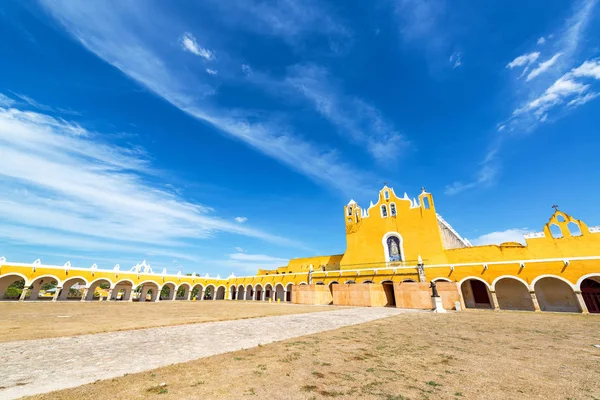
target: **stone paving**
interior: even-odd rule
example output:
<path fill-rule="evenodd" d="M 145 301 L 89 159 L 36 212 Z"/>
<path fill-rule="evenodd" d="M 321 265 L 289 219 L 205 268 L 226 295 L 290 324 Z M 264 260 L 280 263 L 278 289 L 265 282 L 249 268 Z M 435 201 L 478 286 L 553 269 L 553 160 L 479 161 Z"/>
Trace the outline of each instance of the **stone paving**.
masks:
<path fill-rule="evenodd" d="M 54 390 L 77 386 L 98 380 L 111 378 L 214 355 L 239 350 L 273 342 L 384 318 L 408 311 L 392 308 L 351 308 L 322 312 L 205 323 L 67 337 L 0 343 L 0 399 L 13 399 L 22 396 L 48 392 Z"/>

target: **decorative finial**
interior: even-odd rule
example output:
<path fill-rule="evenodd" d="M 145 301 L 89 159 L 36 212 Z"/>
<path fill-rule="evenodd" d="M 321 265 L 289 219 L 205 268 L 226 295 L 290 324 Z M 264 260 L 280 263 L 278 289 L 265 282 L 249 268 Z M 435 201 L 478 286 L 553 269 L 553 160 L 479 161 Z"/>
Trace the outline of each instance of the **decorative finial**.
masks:
<path fill-rule="evenodd" d="M 388 183 L 384 182 L 384 186 L 387 186 L 387 184 Z"/>
<path fill-rule="evenodd" d="M 551 207 L 554 208 L 556 212 L 557 210 L 558 212 L 558 204 L 557 206 L 556 204 Z"/>
<path fill-rule="evenodd" d="M 425 192 L 425 187 L 421 187 L 422 192 Z"/>

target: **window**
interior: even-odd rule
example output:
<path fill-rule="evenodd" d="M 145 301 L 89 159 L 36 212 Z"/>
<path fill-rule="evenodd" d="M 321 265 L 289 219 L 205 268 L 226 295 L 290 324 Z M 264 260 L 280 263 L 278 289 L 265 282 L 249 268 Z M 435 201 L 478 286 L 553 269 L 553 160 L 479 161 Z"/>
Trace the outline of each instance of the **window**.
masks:
<path fill-rule="evenodd" d="M 386 218 L 388 216 L 387 209 L 386 205 L 382 205 L 381 208 L 381 214 L 382 218 Z"/>
<path fill-rule="evenodd" d="M 565 222 L 565 219 L 563 215 L 557 215 L 557 217 L 556 218 L 558 222 Z"/>
<path fill-rule="evenodd" d="M 573 236 L 581 236 L 582 234 L 579 225 L 574 222 L 569 222 L 567 225 L 567 227 L 572 237 Z"/>
<path fill-rule="evenodd" d="M 386 200 L 389 199 L 389 191 L 385 190 L 387 191 L 384 191 L 384 197 Z"/>
<path fill-rule="evenodd" d="M 352 214 L 352 206 L 348 206 L 347 209 L 348 216 L 351 216 Z"/>
<path fill-rule="evenodd" d="M 554 224 L 551 224 L 549 228 L 552 236 L 554 238 L 562 238 L 563 236 L 561 229 L 558 225 Z"/>
<path fill-rule="evenodd" d="M 427 197 L 423 197 L 423 204 L 425 209 L 429 209 L 430 207 L 429 198 Z"/>
<path fill-rule="evenodd" d="M 394 203 L 391 203 L 390 206 L 390 215 L 392 216 L 396 216 L 396 207 Z"/>

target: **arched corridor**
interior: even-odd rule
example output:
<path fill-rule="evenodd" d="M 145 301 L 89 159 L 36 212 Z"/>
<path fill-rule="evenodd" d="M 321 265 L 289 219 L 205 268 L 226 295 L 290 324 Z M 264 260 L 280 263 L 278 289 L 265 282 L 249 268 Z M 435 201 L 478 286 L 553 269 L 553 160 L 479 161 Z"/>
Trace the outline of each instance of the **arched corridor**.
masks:
<path fill-rule="evenodd" d="M 204 289 L 203 285 L 199 284 L 197 284 L 193 286 L 191 293 L 191 298 L 194 299 L 199 300 L 203 300 L 204 298 Z"/>
<path fill-rule="evenodd" d="M 245 300 L 251 300 L 253 299 L 254 291 L 253 287 L 251 285 L 247 285 L 246 287 L 245 294 Z"/>
<path fill-rule="evenodd" d="M 176 294 L 176 288 L 175 284 L 171 282 L 166 282 L 162 287 L 160 291 L 160 300 L 172 300 L 175 298 Z"/>
<path fill-rule="evenodd" d="M 243 285 L 241 285 L 238 287 L 237 300 L 245 300 L 245 295 L 246 297 L 245 290 L 245 289 Z"/>
<path fill-rule="evenodd" d="M 23 276 L 15 274 L 8 274 L 0 277 L 0 300 L 18 300 L 25 286 L 25 279 Z"/>
<path fill-rule="evenodd" d="M 89 301 L 92 300 L 97 300 L 101 298 L 104 299 L 108 296 L 107 292 L 112 286 L 112 282 L 107 279 L 98 279 L 92 282 L 89 287 L 85 296 L 85 300 Z"/>
<path fill-rule="evenodd" d="M 262 285 L 258 284 L 257 284 L 255 288 L 254 299 L 258 301 L 264 300 L 263 299 L 264 293 Z"/>
<path fill-rule="evenodd" d="M 212 300 L 216 299 L 215 294 L 216 296 L 216 290 L 215 286 L 211 284 L 206 287 L 204 294 L 204 300 Z"/>
<path fill-rule="evenodd" d="M 535 292 L 541 311 L 566 312 L 580 312 L 580 310 L 576 296 L 572 288 L 567 282 L 555 277 L 544 277 L 536 281 L 534 285 Z"/>
<path fill-rule="evenodd" d="M 159 299 L 160 290 L 157 284 L 153 282 L 144 282 L 136 288 L 136 292 L 139 293 L 138 301 L 141 302 L 147 302 L 145 301 L 153 302 Z"/>
<path fill-rule="evenodd" d="M 279 300 L 280 301 L 286 301 L 285 298 L 285 294 L 284 296 L 285 291 L 283 286 L 281 283 L 277 283 L 275 287 L 275 301 Z"/>
<path fill-rule="evenodd" d="M 226 296 L 225 295 L 226 289 L 224 286 L 220 286 L 217 288 L 215 300 L 224 300 Z"/>
<path fill-rule="evenodd" d="M 581 283 L 580 288 L 582 296 L 586 306 L 589 313 L 600 313 L 600 275 L 596 277 L 591 277 L 584 279 Z"/>
<path fill-rule="evenodd" d="M 231 285 L 233 286 L 230 286 L 230 299 L 232 300 L 236 300 L 237 296 L 236 298 L 237 293 L 237 289 L 235 285 Z"/>
<path fill-rule="evenodd" d="M 524 283 L 516 279 L 507 277 L 498 280 L 494 286 L 498 302 L 499 308 L 503 310 L 517 310 L 534 311 L 535 309 L 534 304 L 527 285 Z"/>
<path fill-rule="evenodd" d="M 468 278 L 461 285 L 461 290 L 466 308 L 481 308 L 488 309 L 493 308 L 492 306 L 491 297 L 488 285 L 483 281 L 473 278 Z"/>
<path fill-rule="evenodd" d="M 267 284 L 266 286 L 265 284 L 265 293 L 264 300 L 267 301 L 270 299 L 272 299 L 273 293 L 272 285 L 271 284 Z"/>
<path fill-rule="evenodd" d="M 51 300 L 53 296 L 47 296 L 46 293 L 51 293 L 55 294 L 60 287 L 60 280 L 53 276 L 43 276 L 39 277 L 32 282 L 28 290 L 24 287 L 21 297 L 22 299 L 37 300 Z M 44 296 L 40 298 L 40 294 L 44 294 Z"/>
<path fill-rule="evenodd" d="M 116 283 L 112 291 L 111 300 L 122 301 L 131 301 L 133 293 L 133 282 L 128 280 L 124 280 Z"/>
<path fill-rule="evenodd" d="M 186 283 L 181 283 L 177 289 L 176 294 L 176 299 L 179 300 L 191 300 L 190 285 Z"/>
<path fill-rule="evenodd" d="M 284 301 L 291 302 L 292 300 L 292 295 L 293 285 L 294 284 L 290 283 L 287 285 L 286 300 Z"/>

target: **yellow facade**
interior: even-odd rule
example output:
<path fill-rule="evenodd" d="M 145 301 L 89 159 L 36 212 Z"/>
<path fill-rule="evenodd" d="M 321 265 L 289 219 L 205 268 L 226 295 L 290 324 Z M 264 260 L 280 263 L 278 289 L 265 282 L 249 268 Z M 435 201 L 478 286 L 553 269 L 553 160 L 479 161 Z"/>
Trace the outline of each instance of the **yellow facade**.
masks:
<path fill-rule="evenodd" d="M 145 266 L 130 271 L 71 268 L 70 266 L 44 266 L 39 263 L 29 264 L 10 263 L 0 260 L 0 297 L 14 279 L 23 279 L 35 299 L 37 287 L 44 278 L 52 279 L 62 291 L 58 290 L 53 300 L 66 299 L 65 292 L 76 282 L 92 294 L 101 282 L 110 285 L 107 299 L 116 298 L 119 291 L 123 298 L 132 300 L 132 290 L 141 285 L 140 298 L 146 298 L 145 291 L 152 289 L 151 299 L 159 301 L 158 292 L 165 286 L 170 288 L 169 299 L 175 299 L 175 293 L 181 288 L 185 289 L 183 299 L 190 299 L 194 287 L 200 300 L 209 292 L 212 299 L 264 300 L 270 298 L 289 302 L 294 285 L 308 284 L 413 282 L 445 281 L 456 283 L 461 294 L 463 306 L 477 306 L 487 290 L 489 308 L 502 308 L 503 304 L 516 304 L 515 296 L 529 302 L 534 309 L 540 309 L 536 292 L 544 292 L 540 302 L 548 302 L 547 310 L 586 312 L 590 305 L 595 311 L 596 287 L 598 283 L 598 300 L 600 305 L 600 228 L 592 227 L 556 209 L 539 233 L 525 235 L 526 244 L 508 243 L 497 245 L 473 246 L 459 235 L 436 211 L 433 196 L 423 189 L 418 198 L 398 197 L 392 188 L 385 186 L 379 193 L 377 202 L 364 209 L 352 200 L 343 210 L 347 246 L 344 254 L 293 259 L 286 265 L 273 270 L 259 270 L 256 276 L 219 278 L 151 273 Z"/>

